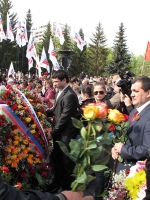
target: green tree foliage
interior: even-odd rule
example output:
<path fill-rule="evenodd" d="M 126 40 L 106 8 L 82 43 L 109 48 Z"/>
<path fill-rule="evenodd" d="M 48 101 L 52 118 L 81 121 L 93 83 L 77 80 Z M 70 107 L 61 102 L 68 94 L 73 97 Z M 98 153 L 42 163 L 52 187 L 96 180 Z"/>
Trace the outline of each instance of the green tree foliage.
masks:
<path fill-rule="evenodd" d="M 3 69 L 8 69 L 10 65 L 10 64 L 12 60 L 15 65 L 16 57 L 16 45 L 15 41 L 13 42 L 12 43 L 9 39 L 7 40 L 3 40 L 0 44 L 0 68 Z M 12 9 L 12 2 L 7 0 L 0 0 L 0 11 L 3 22 L 3 28 L 5 33 L 6 33 L 7 25 L 7 14 L 8 12 L 9 16 L 13 31 L 15 32 L 15 27 L 17 20 L 17 14 L 12 12 L 13 13 L 10 13 L 10 9 Z"/>
<path fill-rule="evenodd" d="M 92 37 L 91 42 L 93 43 L 89 44 L 90 54 L 90 59 L 91 63 L 90 74 L 93 75 L 101 75 L 104 71 L 104 67 L 106 64 L 106 60 L 108 53 L 108 51 L 106 47 L 106 41 L 107 41 L 105 37 L 103 29 L 101 24 L 100 22 L 96 28 L 96 32 L 94 33 L 93 34 L 93 39 Z"/>
<path fill-rule="evenodd" d="M 131 54 L 131 60 L 130 67 L 131 73 L 132 71 L 135 75 L 136 73 L 136 77 L 137 76 L 141 75 L 143 63 L 144 59 L 142 55 L 136 56 L 132 53 Z"/>
<path fill-rule="evenodd" d="M 127 41 L 125 35 L 125 29 L 123 23 L 121 23 L 121 25 L 119 27 L 119 31 L 116 35 L 116 36 L 114 40 L 114 45 L 113 49 L 114 49 L 113 57 L 113 61 L 105 68 L 106 70 L 112 72 L 110 73 L 125 74 L 126 71 L 129 70 L 130 63 L 131 59 L 130 61 L 131 56 L 128 50 L 126 42 Z"/>
<path fill-rule="evenodd" d="M 64 30 L 63 31 L 65 41 L 64 42 L 62 46 L 62 50 L 72 50 L 72 42 L 70 36 L 70 32 L 69 27 L 66 23 Z"/>
<path fill-rule="evenodd" d="M 26 19 L 25 17 L 26 23 L 27 32 L 28 40 L 30 38 L 31 30 L 33 25 L 32 18 L 31 10 L 29 9 L 26 14 Z"/>

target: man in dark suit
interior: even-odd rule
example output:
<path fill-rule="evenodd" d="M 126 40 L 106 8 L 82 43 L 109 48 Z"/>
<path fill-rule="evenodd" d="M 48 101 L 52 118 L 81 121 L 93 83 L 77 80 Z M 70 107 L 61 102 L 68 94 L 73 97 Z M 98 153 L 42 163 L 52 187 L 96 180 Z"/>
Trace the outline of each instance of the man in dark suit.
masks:
<path fill-rule="evenodd" d="M 141 76 L 133 80 L 131 88 L 132 93 L 131 94 L 132 99 L 132 103 L 135 107 L 130 114 L 129 119 L 131 123 L 128 129 L 128 136 L 129 138 L 125 144 L 121 143 L 116 143 L 112 149 L 112 157 L 117 160 L 119 153 L 124 160 L 122 163 L 118 162 L 116 172 L 118 172 L 123 169 L 128 169 L 133 165 L 139 160 L 145 160 L 147 156 L 147 152 L 150 147 L 150 78 L 149 78 L 145 76 Z"/>
<path fill-rule="evenodd" d="M 52 130 L 51 135 L 53 139 L 54 148 L 51 156 L 54 158 L 54 162 L 55 166 L 54 169 L 56 172 L 56 176 L 58 184 L 58 187 L 61 186 L 63 190 L 67 190 L 71 189 L 71 184 L 74 180 L 74 177 L 72 176 L 75 165 L 70 159 L 70 158 L 63 153 L 58 144 L 57 141 L 61 141 L 66 145 L 69 150 L 69 143 L 71 139 L 75 139 L 78 133 L 78 130 L 73 126 L 71 117 L 74 117 L 74 119 L 77 115 L 78 99 L 76 94 L 68 84 L 69 84 L 69 80 L 68 75 L 64 70 L 58 70 L 53 74 L 52 78 L 53 86 L 58 89 L 58 93 L 57 93 L 53 108 L 47 111 L 47 116 L 52 116 L 54 117 L 53 126 Z"/>
<path fill-rule="evenodd" d="M 91 196 L 81 197 L 83 196 L 83 192 L 76 192 L 68 191 L 64 191 L 59 194 L 53 195 L 55 194 L 51 194 L 48 192 L 44 192 L 33 190 L 24 191 L 20 191 L 13 187 L 9 185 L 3 183 L 3 182 L 0 177 L 0 200 L 43 200 L 41 199 L 46 200 L 93 200 L 95 199 Z"/>

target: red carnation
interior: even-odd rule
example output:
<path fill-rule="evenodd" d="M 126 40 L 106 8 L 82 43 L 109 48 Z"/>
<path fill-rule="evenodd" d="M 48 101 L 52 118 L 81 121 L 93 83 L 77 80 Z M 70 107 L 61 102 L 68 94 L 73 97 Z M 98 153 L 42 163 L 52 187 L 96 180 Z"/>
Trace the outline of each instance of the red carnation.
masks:
<path fill-rule="evenodd" d="M 17 110 L 18 106 L 19 105 L 15 104 L 11 106 L 11 108 L 13 111 Z"/>
<path fill-rule="evenodd" d="M 12 138 L 10 137 L 12 136 L 10 132 L 9 131 L 6 135 L 7 140 L 8 138 Z"/>
<path fill-rule="evenodd" d="M 6 174 L 10 173 L 9 172 L 9 168 L 5 166 L 1 167 L 1 170 Z"/>
<path fill-rule="evenodd" d="M 41 176 L 43 177 L 47 177 L 47 172 L 46 171 L 42 171 Z"/>
<path fill-rule="evenodd" d="M 33 166 L 34 165 L 29 163 L 28 165 L 28 169 L 31 169 Z"/>
<path fill-rule="evenodd" d="M 109 131 L 114 131 L 115 129 L 115 128 L 114 124 L 110 124 Z"/>
<path fill-rule="evenodd" d="M 40 137 L 39 136 L 38 134 L 34 134 L 34 136 L 36 139 Z"/>
<path fill-rule="evenodd" d="M 27 173 L 26 172 L 22 172 L 21 175 L 22 178 L 26 178 L 27 177 Z"/>

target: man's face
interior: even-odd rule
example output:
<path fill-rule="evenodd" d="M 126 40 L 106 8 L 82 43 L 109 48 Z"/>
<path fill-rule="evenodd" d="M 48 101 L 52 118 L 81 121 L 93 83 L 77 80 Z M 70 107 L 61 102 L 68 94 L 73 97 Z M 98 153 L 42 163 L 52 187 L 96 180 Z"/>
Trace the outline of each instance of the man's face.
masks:
<path fill-rule="evenodd" d="M 63 79 L 62 81 L 57 78 L 53 78 L 55 79 L 52 79 L 53 85 L 54 87 L 60 90 L 62 90 L 66 87 L 67 83 L 66 84 L 66 79 Z"/>
<path fill-rule="evenodd" d="M 142 84 L 141 82 L 137 82 L 133 84 L 132 83 L 131 89 L 132 93 L 131 94 L 132 100 L 132 104 L 137 107 L 137 108 L 141 106 L 145 103 L 150 100 L 150 91 L 149 89 L 146 93 L 142 88 Z"/>

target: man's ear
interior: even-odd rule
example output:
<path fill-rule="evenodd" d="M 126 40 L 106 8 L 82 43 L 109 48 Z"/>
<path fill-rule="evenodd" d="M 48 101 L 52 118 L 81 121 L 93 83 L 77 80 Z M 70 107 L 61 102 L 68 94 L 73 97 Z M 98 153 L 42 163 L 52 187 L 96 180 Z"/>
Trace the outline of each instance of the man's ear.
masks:
<path fill-rule="evenodd" d="M 147 98 L 148 96 L 150 99 L 150 90 L 146 91 L 148 92 Z"/>

